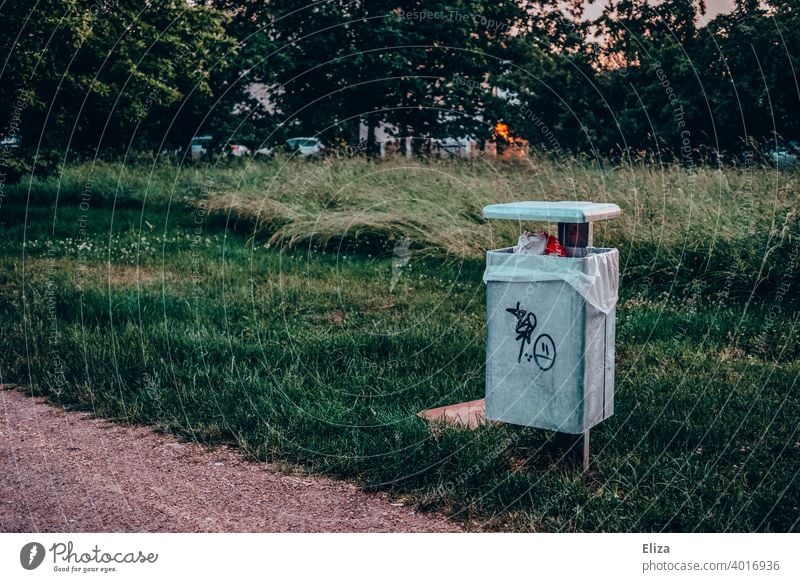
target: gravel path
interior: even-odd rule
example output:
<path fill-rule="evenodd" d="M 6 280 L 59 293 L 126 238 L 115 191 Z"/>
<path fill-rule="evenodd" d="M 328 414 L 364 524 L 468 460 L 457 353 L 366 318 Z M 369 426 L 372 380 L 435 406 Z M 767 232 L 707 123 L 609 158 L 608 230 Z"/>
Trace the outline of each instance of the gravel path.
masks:
<path fill-rule="evenodd" d="M 153 432 L 149 428 L 118 425 L 77 412 L 68 412 L 16 390 L 0 389 L 0 532 L 414 532 L 437 532 L 460 531 L 460 527 L 437 515 L 414 512 L 414 508 L 391 502 L 383 495 L 366 493 L 350 483 L 309 476 L 295 477 L 282 474 L 268 464 L 247 461 L 237 450 L 225 447 L 210 449 Z"/>

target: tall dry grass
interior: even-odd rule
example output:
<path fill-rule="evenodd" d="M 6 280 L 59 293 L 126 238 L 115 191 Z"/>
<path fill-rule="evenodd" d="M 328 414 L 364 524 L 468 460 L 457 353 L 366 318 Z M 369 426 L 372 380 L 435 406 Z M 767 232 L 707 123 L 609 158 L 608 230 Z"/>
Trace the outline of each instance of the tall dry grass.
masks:
<path fill-rule="evenodd" d="M 691 171 L 678 166 L 643 163 L 612 165 L 581 158 L 558 162 L 541 155 L 524 160 L 505 161 L 487 157 L 453 161 L 396 159 L 373 162 L 358 159 L 309 161 L 284 158 L 182 166 L 157 161 L 151 166 L 102 163 L 66 167 L 60 176 L 16 185 L 7 192 L 35 203 L 58 201 L 61 206 L 79 205 L 89 185 L 92 206 L 137 207 L 167 207 L 173 212 L 203 208 L 215 222 L 249 233 L 256 245 L 318 248 L 388 255 L 400 239 L 408 238 L 415 256 L 433 255 L 449 259 L 480 261 L 487 249 L 511 245 L 523 228 L 551 228 L 555 225 L 527 224 L 483 220 L 481 213 L 486 204 L 524 200 L 585 200 L 617 203 L 624 210 L 621 218 L 596 225 L 595 245 L 621 248 L 624 276 L 657 284 L 690 286 L 744 293 L 773 290 L 788 282 L 798 282 L 800 178 L 798 174 L 760 166 L 716 168 L 702 165 Z"/>
<path fill-rule="evenodd" d="M 645 244 L 661 247 L 713 248 L 715 241 L 731 242 L 754 236 L 780 237 L 783 230 L 795 222 L 798 197 L 798 175 L 764 168 L 726 169 L 702 167 L 692 172 L 676 166 L 605 166 L 582 160 L 560 163 L 544 158 L 510 162 L 479 158 L 469 161 L 450 162 L 403 160 L 379 162 L 326 160 L 321 162 L 276 160 L 267 164 L 249 164 L 233 170 L 239 174 L 234 187 L 212 189 L 207 200 L 210 212 L 230 216 L 253 227 L 253 232 L 265 234 L 270 245 L 296 246 L 311 243 L 325 246 L 343 241 L 363 241 L 365 245 L 409 237 L 418 250 L 462 258 L 479 258 L 487 249 L 512 242 L 522 227 L 534 226 L 485 221 L 480 214 L 486 204 L 524 200 L 585 200 L 617 203 L 625 212 L 620 219 L 596 226 L 596 244 Z"/>

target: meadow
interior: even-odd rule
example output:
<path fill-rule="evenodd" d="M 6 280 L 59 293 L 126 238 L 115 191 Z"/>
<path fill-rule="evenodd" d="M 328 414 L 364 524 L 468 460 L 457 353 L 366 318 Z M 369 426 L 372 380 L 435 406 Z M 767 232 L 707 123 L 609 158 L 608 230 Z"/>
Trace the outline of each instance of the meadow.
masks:
<path fill-rule="evenodd" d="M 558 162 L 539 157 L 528 160 L 417 161 L 286 160 L 176 166 L 168 162 L 88 163 L 66 167 L 59 175 L 4 186 L 0 219 L 0 382 L 16 382 L 59 403 L 127 423 L 141 423 L 211 445 L 228 442 L 290 471 L 309 471 L 349 479 L 424 509 L 437 509 L 472 527 L 503 531 L 795 531 L 800 529 L 800 361 L 798 285 L 800 281 L 799 174 L 755 166 L 693 169 L 639 162 L 616 165 L 580 159 Z M 481 208 L 490 202 L 578 199 L 619 203 L 623 217 L 597 227 L 594 244 L 620 248 L 621 295 L 618 307 L 615 415 L 592 431 L 592 466 L 588 475 L 552 432 L 489 424 L 474 431 L 428 425 L 415 416 L 419 410 L 483 397 L 484 325 L 483 253 L 513 243 L 524 225 L 482 220 Z"/>

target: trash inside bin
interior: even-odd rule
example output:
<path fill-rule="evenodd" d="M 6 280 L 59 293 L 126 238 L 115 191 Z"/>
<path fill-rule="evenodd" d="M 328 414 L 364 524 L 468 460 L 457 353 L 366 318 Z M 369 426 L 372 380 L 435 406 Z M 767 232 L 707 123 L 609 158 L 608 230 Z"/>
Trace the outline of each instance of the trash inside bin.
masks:
<path fill-rule="evenodd" d="M 559 223 L 559 233 L 566 232 L 572 238 L 562 239 L 568 256 L 520 253 L 512 247 L 488 251 L 484 276 L 487 292 L 486 419 L 574 434 L 582 433 L 613 414 L 616 301 L 618 295 L 619 255 L 616 249 L 591 247 L 591 221 L 616 217 L 621 213 L 617 205 L 583 202 L 524 202 L 489 206 L 484 209 L 484 217 L 528 221 L 550 221 Z"/>
<path fill-rule="evenodd" d="M 528 254 L 566 256 L 566 252 L 557 238 L 544 231 L 539 231 L 535 232 L 525 231 L 520 235 L 517 246 L 513 250 L 514 252 Z"/>

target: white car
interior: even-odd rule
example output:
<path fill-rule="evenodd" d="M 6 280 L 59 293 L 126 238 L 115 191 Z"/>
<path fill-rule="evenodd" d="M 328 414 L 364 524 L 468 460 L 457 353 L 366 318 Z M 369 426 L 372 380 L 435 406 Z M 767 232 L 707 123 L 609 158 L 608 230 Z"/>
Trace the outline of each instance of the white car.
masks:
<path fill-rule="evenodd" d="M 9 149 L 7 150 L 15 149 L 19 149 L 21 146 L 21 140 L 18 136 L 14 136 L 10 137 L 8 136 L 0 137 L 0 149 Z"/>
<path fill-rule="evenodd" d="M 304 158 L 317 157 L 321 155 L 324 149 L 324 146 L 319 139 L 311 137 L 300 137 L 296 138 L 291 138 L 286 140 L 286 144 L 287 150 L 290 154 L 294 154 Z"/>
<path fill-rule="evenodd" d="M 767 159 L 778 169 L 792 169 L 796 167 L 798 160 L 798 152 L 800 149 L 800 144 L 795 141 L 791 141 L 786 144 L 779 146 L 767 152 Z"/>
<path fill-rule="evenodd" d="M 202 158 L 208 153 L 208 149 L 212 141 L 212 136 L 206 135 L 193 137 L 189 147 L 189 155 L 190 159 L 195 160 Z"/>
<path fill-rule="evenodd" d="M 229 144 L 227 147 L 227 152 L 229 156 L 236 157 L 241 157 L 249 155 L 252 152 L 249 148 L 243 145 L 235 144 Z"/>

